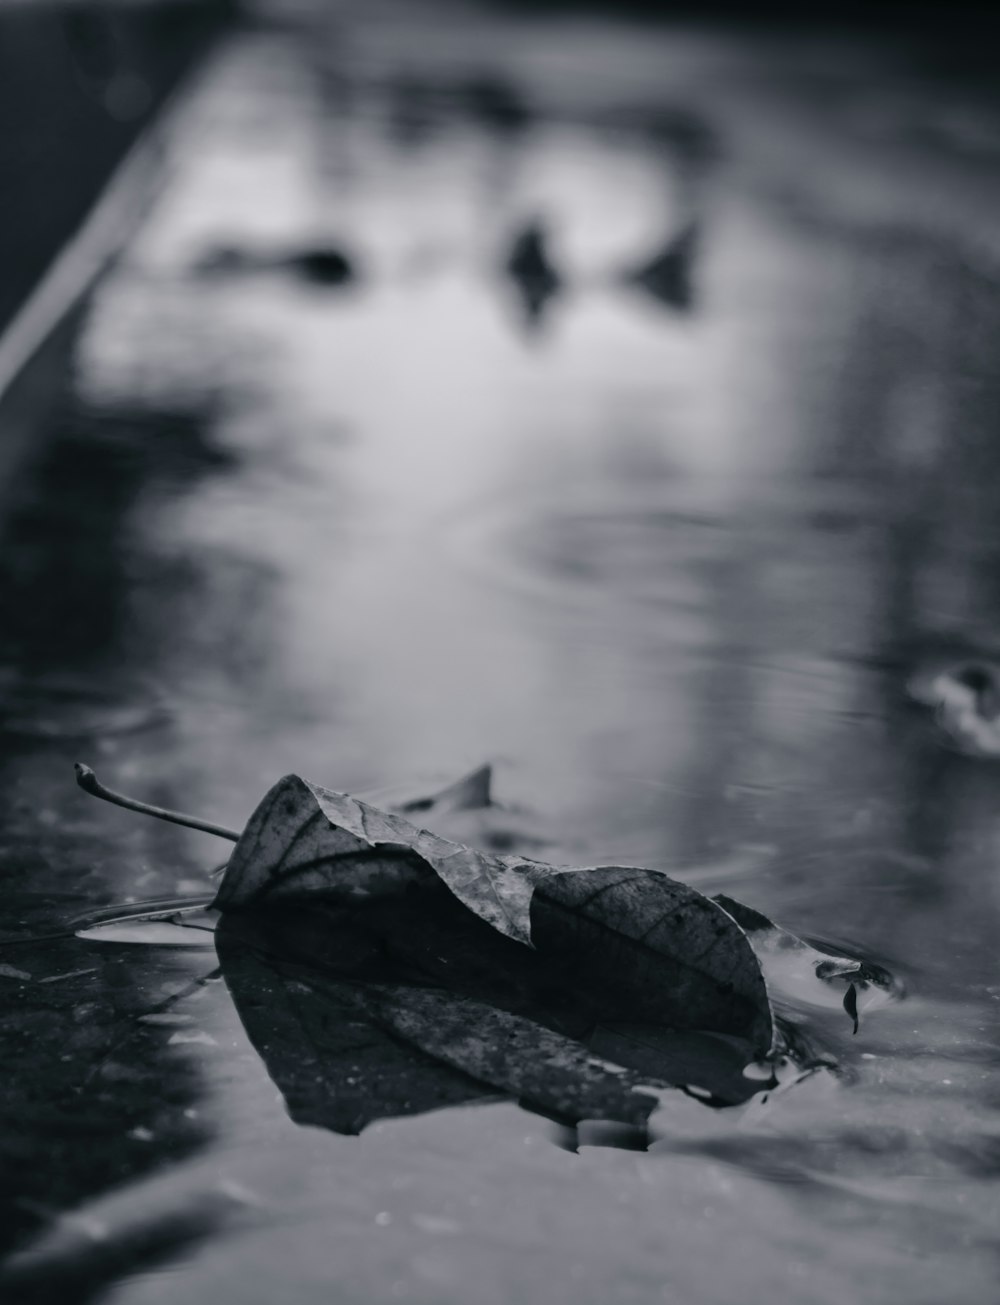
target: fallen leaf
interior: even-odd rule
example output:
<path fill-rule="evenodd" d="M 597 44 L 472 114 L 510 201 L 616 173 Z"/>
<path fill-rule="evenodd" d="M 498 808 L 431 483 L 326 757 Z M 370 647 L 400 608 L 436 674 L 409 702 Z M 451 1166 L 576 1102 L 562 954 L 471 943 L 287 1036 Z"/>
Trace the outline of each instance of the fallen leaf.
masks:
<path fill-rule="evenodd" d="M 361 798 L 370 804 L 380 806 L 405 815 L 481 810 L 494 805 L 492 797 L 493 774 L 491 765 L 485 763 L 456 780 L 429 792 L 413 785 L 384 786 L 364 793 Z"/>
<path fill-rule="evenodd" d="M 760 965 L 741 928 L 723 908 L 691 887 L 652 870 L 604 867 L 577 871 L 554 871 L 538 881 L 531 905 L 532 941 L 539 950 L 560 957 L 566 978 L 581 990 L 598 988 L 627 993 L 631 1006 L 630 1019 L 682 1029 L 710 1030 L 746 1038 L 755 1054 L 768 1055 L 774 1044 L 773 1016 Z"/>
<path fill-rule="evenodd" d="M 609 866 L 576 869 L 478 851 L 415 826 L 401 815 L 288 775 L 266 794 L 241 835 L 104 790 L 116 803 L 224 834 L 236 843 L 215 900 L 168 899 L 99 912 L 76 924 L 82 936 L 175 943 L 182 934 L 215 937 L 223 972 L 248 1032 L 297 1120 L 356 1133 L 371 1119 L 504 1095 L 562 1121 L 604 1120 L 622 1145 L 644 1144 L 648 1119 L 669 1086 L 713 1106 L 763 1099 L 836 1061 L 815 1042 L 801 1006 L 838 1007 L 855 1017 L 858 993 L 895 994 L 891 975 L 858 959 L 815 949 L 752 909 L 724 896 L 714 900 L 656 870 Z M 491 800 L 486 769 L 429 797 L 407 799 L 411 813 L 471 809 Z M 175 1032 L 170 1043 L 209 1042 L 207 1034 Z M 91 792 L 102 788 L 83 766 L 80 770 Z"/>
<path fill-rule="evenodd" d="M 527 943 L 530 935 L 529 908 L 535 875 L 549 868 L 522 858 L 491 856 L 451 842 L 412 825 L 402 817 L 290 775 L 279 781 L 266 795 L 252 815 L 231 856 L 214 904 L 221 911 L 314 893 L 356 900 L 395 894 L 409 886 L 431 886 L 442 881 L 463 902 L 499 930 Z"/>
<path fill-rule="evenodd" d="M 636 1128 L 634 1102 L 626 1108 L 619 1096 L 602 1097 L 588 1077 L 595 1058 L 615 1064 L 612 1072 L 635 1085 L 701 1085 L 712 1105 L 744 1101 L 757 1087 L 739 1074 L 753 1053 L 747 1040 L 623 1023 L 635 1004 L 620 989 L 578 988 L 558 962 L 497 932 L 446 893 L 434 896 L 415 892 L 360 907 L 320 901 L 276 903 L 269 911 L 225 914 L 216 939 L 223 971 L 246 1029 L 297 1118 L 340 1120 L 326 1125 L 342 1131 L 344 1118 L 370 1106 L 379 1117 L 393 1113 L 399 1101 L 411 1103 L 403 1113 L 446 1105 L 442 1065 L 477 1079 L 480 1091 L 459 1101 L 481 1097 L 485 1085 L 562 1120 L 609 1117 Z M 424 1057 L 399 1059 L 400 1039 Z M 360 1095 L 353 1090 L 370 1074 L 372 1060 L 378 1072 Z M 386 1062 L 385 1037 L 397 1049 Z M 342 1042 L 344 1020 L 354 1032 Z"/>
<path fill-rule="evenodd" d="M 559 868 L 522 857 L 485 854 L 419 829 L 401 817 L 288 775 L 270 790 L 250 819 L 233 852 L 213 906 L 222 911 L 268 908 L 280 901 L 316 896 L 348 902 L 375 901 L 411 890 L 432 891 L 443 885 L 468 909 L 503 935 L 558 959 L 568 983 L 583 991 L 606 990 L 627 995 L 634 1019 L 685 1029 L 700 1028 L 746 1037 L 755 1055 L 767 1055 L 775 1041 L 772 1014 L 759 962 L 742 929 L 719 903 L 658 871 L 625 867 Z"/>

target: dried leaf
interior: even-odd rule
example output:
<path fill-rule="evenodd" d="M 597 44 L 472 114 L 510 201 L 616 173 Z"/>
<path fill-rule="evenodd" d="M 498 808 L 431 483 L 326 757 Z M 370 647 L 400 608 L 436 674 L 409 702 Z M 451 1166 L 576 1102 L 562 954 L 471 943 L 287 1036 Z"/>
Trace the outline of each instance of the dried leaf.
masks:
<path fill-rule="evenodd" d="M 566 870 L 521 857 L 490 855 L 442 839 L 394 815 L 289 775 L 273 787 L 254 812 L 231 857 L 214 906 L 221 911 L 254 908 L 311 895 L 349 901 L 374 901 L 411 889 L 433 889 L 443 884 L 465 907 L 501 933 L 559 959 L 567 981 L 584 992 L 628 993 L 634 1019 L 683 1028 L 703 1028 L 747 1037 L 755 1054 L 768 1054 L 774 1041 L 772 1015 L 760 966 L 741 928 L 718 903 L 657 871 L 615 867 Z"/>
<path fill-rule="evenodd" d="M 530 941 L 530 905 L 534 879 L 550 868 L 523 858 L 488 855 L 435 836 L 398 816 L 293 776 L 286 776 L 269 791 L 250 819 L 230 859 L 214 905 L 221 911 L 314 893 L 356 900 L 393 894 L 411 885 L 428 886 L 440 880 L 465 904 L 499 930 L 525 943 Z"/>
<path fill-rule="evenodd" d="M 423 816 L 432 812 L 436 814 L 485 809 L 493 805 L 492 794 L 492 765 L 485 764 L 442 787 L 428 791 L 414 784 L 383 786 L 366 792 L 360 796 L 365 802 L 406 815 L 417 814 Z"/>
<path fill-rule="evenodd" d="M 531 905 L 532 938 L 538 949 L 562 958 L 567 976 L 577 988 L 628 991 L 633 1021 L 659 1023 L 678 1029 L 704 1029 L 746 1037 L 758 1056 L 770 1052 L 774 1036 L 772 1013 L 760 965 L 741 928 L 719 905 L 690 887 L 654 870 L 605 867 L 576 871 L 554 871 L 538 881 Z"/>

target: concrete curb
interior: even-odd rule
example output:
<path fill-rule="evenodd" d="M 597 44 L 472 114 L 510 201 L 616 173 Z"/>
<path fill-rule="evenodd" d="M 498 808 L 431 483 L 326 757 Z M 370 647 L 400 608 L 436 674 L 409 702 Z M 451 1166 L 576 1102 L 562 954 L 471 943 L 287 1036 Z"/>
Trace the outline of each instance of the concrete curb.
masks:
<path fill-rule="evenodd" d="M 117 258 L 159 194 L 169 182 L 172 142 L 176 134 L 176 122 L 193 88 L 202 79 L 214 47 L 199 54 L 164 99 L 152 121 L 139 135 L 104 187 L 79 229 L 59 252 L 46 274 L 0 336 L 0 535 L 14 497 L 13 482 L 43 444 L 37 433 L 45 406 L 61 387 L 88 293 Z"/>

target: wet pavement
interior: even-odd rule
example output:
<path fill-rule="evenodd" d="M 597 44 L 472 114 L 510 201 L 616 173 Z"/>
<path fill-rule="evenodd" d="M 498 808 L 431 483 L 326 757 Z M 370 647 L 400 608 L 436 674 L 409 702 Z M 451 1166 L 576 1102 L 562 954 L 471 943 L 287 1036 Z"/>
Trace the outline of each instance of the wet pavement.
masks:
<path fill-rule="evenodd" d="M 5 525 L 0 654 L 5 940 L 4 1234 L 27 1298 L 113 1302 L 452 1301 L 585 1300 L 979 1302 L 990 1298 L 998 1268 L 997 765 L 961 754 L 904 693 L 915 667 L 1000 649 L 995 234 L 1000 115 L 984 96 L 937 78 L 909 51 L 872 44 L 808 44 L 587 23 L 469 25 L 429 14 L 415 43 L 412 17 L 234 36 L 177 113 L 171 185 L 90 304 L 44 433 L 45 449 Z M 220 842 L 98 805 L 72 786 L 73 760 L 149 800 L 239 827 L 273 779 L 290 770 L 352 793 L 398 783 L 431 786 L 493 760 L 502 808 L 468 833 L 558 863 L 647 865 L 743 900 L 794 930 L 892 968 L 907 998 L 872 1014 L 846 1046 L 845 1077 L 786 1095 L 780 1109 L 737 1117 L 677 1095 L 649 1152 L 559 1147 L 556 1126 L 509 1103 L 486 1102 L 374 1123 L 358 1139 L 292 1123 L 218 973 L 213 948 L 116 947 L 73 938 L 32 942 L 87 908 L 210 891 Z"/>

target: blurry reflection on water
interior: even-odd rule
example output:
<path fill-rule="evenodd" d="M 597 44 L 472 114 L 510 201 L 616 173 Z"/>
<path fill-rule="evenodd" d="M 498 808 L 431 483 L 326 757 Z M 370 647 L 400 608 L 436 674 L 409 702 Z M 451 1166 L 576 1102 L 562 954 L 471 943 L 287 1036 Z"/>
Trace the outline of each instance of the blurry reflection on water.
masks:
<path fill-rule="evenodd" d="M 13 1161 L 37 1167 L 17 1180 L 15 1237 L 92 1197 L 33 1254 L 79 1265 L 84 1243 L 100 1280 L 189 1241 L 176 1212 L 205 1209 L 204 1244 L 168 1274 L 123 1278 L 105 1299 L 135 1305 L 178 1299 L 302 1299 L 464 1301 L 474 1280 L 479 1301 L 729 1299 L 984 1301 L 991 1291 L 997 1207 L 995 952 L 999 823 L 993 771 L 946 750 L 901 700 L 907 665 L 943 634 L 996 649 L 995 418 L 1000 382 L 986 343 L 1000 325 L 1000 297 L 973 269 L 918 237 L 888 248 L 868 232 L 807 219 L 756 191 L 698 115 L 667 107 L 634 130 L 619 111 L 594 124 L 549 116 L 493 72 L 447 82 L 393 57 L 338 63 L 318 48 L 312 81 L 291 38 L 263 34 L 236 41 L 188 106 L 175 182 L 92 306 L 55 450 L 9 530 L 3 656 L 5 850 L 12 935 L 87 904 L 195 891 L 217 856 L 202 836 L 92 810 L 71 789 L 69 738 L 88 737 L 119 785 L 237 824 L 275 776 L 292 769 L 346 790 L 461 769 L 493 756 L 515 806 L 544 820 L 548 860 L 654 865 L 748 900 L 799 933 L 824 937 L 904 974 L 911 997 L 866 1018 L 849 1051 L 853 1085 L 818 1080 L 738 1118 L 684 1097 L 665 1101 L 650 1154 L 551 1147 L 549 1126 L 503 1104 L 376 1123 L 358 1141 L 291 1126 L 219 983 L 197 982 L 177 1003 L 199 1040 L 136 1018 L 209 968 L 205 956 L 103 951 L 88 942 L 17 948 L 18 1057 Z M 293 276 L 190 277 L 192 262 L 222 241 L 236 250 L 350 248 L 367 274 L 350 295 L 317 295 Z M 523 334 L 502 280 L 511 235 L 541 213 L 562 283 L 540 334 Z M 72 672 L 116 698 L 105 722 L 79 711 L 65 731 L 25 725 L 31 692 Z M 621 284 L 667 234 L 691 245 L 666 249 L 669 312 Z M 157 684 L 155 720 L 128 733 L 118 715 Z"/>

